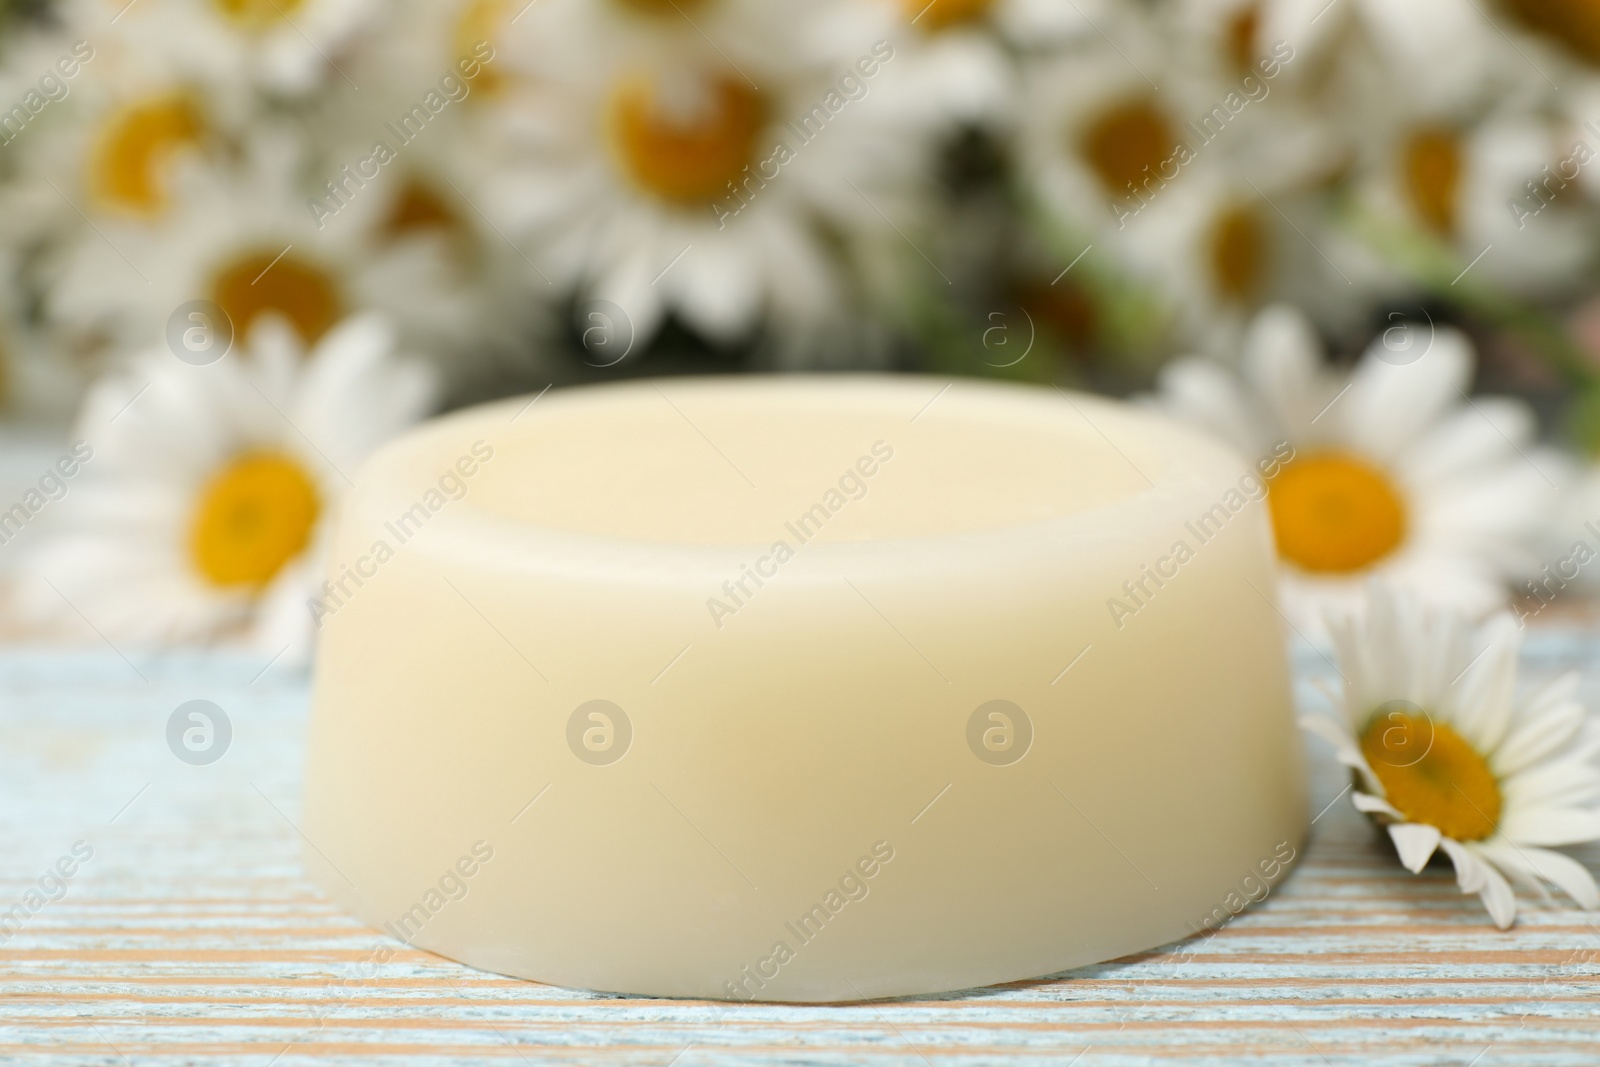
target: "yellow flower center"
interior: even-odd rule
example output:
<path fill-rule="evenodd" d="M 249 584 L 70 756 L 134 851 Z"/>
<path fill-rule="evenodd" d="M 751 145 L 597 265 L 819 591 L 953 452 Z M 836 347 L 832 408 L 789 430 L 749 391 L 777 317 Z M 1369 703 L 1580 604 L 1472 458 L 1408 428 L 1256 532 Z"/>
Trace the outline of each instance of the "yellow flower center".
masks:
<path fill-rule="evenodd" d="M 1402 543 L 1407 523 L 1402 496 L 1385 473 L 1363 460 L 1340 452 L 1323 452 L 1292 459 L 1272 480 L 1268 499 L 1279 553 L 1286 560 L 1309 572 L 1336 574 L 1359 571 L 1384 558 Z"/>
<path fill-rule="evenodd" d="M 916 25 L 929 32 L 936 32 L 950 27 L 979 21 L 986 16 L 993 4 L 993 0 L 901 0 L 901 6 L 907 17 L 916 21 Z"/>
<path fill-rule="evenodd" d="M 1237 71 L 1246 72 L 1251 69 L 1258 55 L 1256 38 L 1259 31 L 1260 12 L 1258 3 L 1249 3 L 1235 10 L 1227 20 L 1225 36 L 1227 55 Z"/>
<path fill-rule="evenodd" d="M 1455 231 L 1463 163 L 1460 141 L 1454 132 L 1442 129 L 1429 129 L 1415 132 L 1406 144 L 1403 161 L 1405 193 L 1413 209 L 1426 225 L 1443 236 L 1451 236 Z"/>
<path fill-rule="evenodd" d="M 305 0 L 213 0 L 216 7 L 229 19 L 237 25 L 250 32 L 260 32 L 281 21 L 287 22 L 290 15 L 303 4 Z"/>
<path fill-rule="evenodd" d="M 1087 163 L 1112 196 L 1131 196 L 1130 186 L 1140 187 L 1150 174 L 1157 174 L 1159 165 L 1173 153 L 1178 140 L 1166 116 L 1149 99 L 1133 99 L 1118 104 L 1101 114 L 1083 133 L 1079 148 Z"/>
<path fill-rule="evenodd" d="M 612 99 L 611 118 L 614 144 L 623 169 L 640 188 L 671 203 L 687 207 L 707 204 L 727 196 L 729 182 L 736 183 L 755 156 L 756 140 L 765 122 L 765 108 L 753 89 L 734 79 L 722 79 L 714 86 L 711 100 L 699 116 L 683 119 L 661 113 L 648 86 L 638 81 L 621 84 Z"/>
<path fill-rule="evenodd" d="M 1267 265 L 1267 237 L 1265 229 L 1256 213 L 1244 207 L 1233 207 L 1223 212 L 1214 222 L 1209 237 L 1209 256 L 1213 282 L 1221 294 L 1236 301 L 1247 301 L 1257 293 Z"/>
<path fill-rule="evenodd" d="M 290 254 L 278 258 L 280 250 L 247 253 L 229 262 L 216 272 L 211 288 L 211 299 L 228 314 L 237 336 L 244 337 L 256 319 L 264 312 L 278 312 L 295 327 L 306 344 L 311 345 L 321 338 L 341 317 L 343 303 L 336 279 L 320 266 Z"/>
<path fill-rule="evenodd" d="M 474 49 L 482 43 L 494 43 L 508 15 L 508 0 L 470 0 L 462 12 L 454 31 L 453 45 L 455 59 L 475 58 Z M 492 64 L 480 64 L 478 73 L 470 80 L 475 93 L 494 94 L 503 88 L 506 80 L 497 67 Z"/>
<path fill-rule="evenodd" d="M 1426 713 L 1378 709 L 1359 737 L 1362 754 L 1383 788 L 1387 801 L 1409 821 L 1433 826 L 1446 836 L 1459 841 L 1477 841 L 1491 836 L 1497 827 L 1502 809 L 1502 795 L 1496 778 L 1484 757 L 1448 725 L 1435 722 Z"/>
<path fill-rule="evenodd" d="M 160 214 L 167 206 L 165 182 L 170 163 L 180 149 L 198 142 L 204 127 L 199 111 L 187 96 L 176 94 L 129 105 L 115 113 L 100 135 L 91 156 L 88 184 L 94 197 L 106 208 L 148 217 Z"/>
<path fill-rule="evenodd" d="M 641 14 L 657 17 L 663 17 L 690 13 L 704 6 L 709 0 L 616 0 L 624 7 Z"/>
<path fill-rule="evenodd" d="M 438 192 L 416 178 L 408 178 L 382 224 L 385 234 L 395 237 L 434 230 L 458 231 L 462 228 L 461 220 Z"/>
<path fill-rule="evenodd" d="M 1590 61 L 1600 61 L 1600 5 L 1590 0 L 1505 0 L 1505 6 L 1529 28 L 1555 39 Z"/>
<path fill-rule="evenodd" d="M 265 452 L 240 455 L 213 477 L 202 493 L 191 525 L 190 546 L 192 562 L 201 576 L 213 586 L 262 588 L 307 547 L 320 510 L 320 501 L 313 481 L 299 464 L 280 454 Z"/>

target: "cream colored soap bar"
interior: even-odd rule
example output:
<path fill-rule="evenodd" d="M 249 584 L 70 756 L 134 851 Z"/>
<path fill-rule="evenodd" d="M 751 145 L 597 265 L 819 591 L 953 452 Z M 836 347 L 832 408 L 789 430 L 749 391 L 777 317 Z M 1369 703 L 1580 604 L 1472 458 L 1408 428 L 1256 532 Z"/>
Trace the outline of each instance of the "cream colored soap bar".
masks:
<path fill-rule="evenodd" d="M 821 1001 L 915 994 L 1038 976 L 1147 949 L 1216 925 L 1284 874 L 1307 820 L 1258 464 L 1162 419 L 1117 403 L 1045 389 L 907 378 L 836 377 L 666 381 L 570 390 L 473 409 L 422 427 L 369 462 L 338 521 L 328 585 L 312 607 L 320 626 L 306 814 L 307 863 L 323 887 L 368 921 L 412 943 L 480 968 L 567 986 L 662 996 Z"/>

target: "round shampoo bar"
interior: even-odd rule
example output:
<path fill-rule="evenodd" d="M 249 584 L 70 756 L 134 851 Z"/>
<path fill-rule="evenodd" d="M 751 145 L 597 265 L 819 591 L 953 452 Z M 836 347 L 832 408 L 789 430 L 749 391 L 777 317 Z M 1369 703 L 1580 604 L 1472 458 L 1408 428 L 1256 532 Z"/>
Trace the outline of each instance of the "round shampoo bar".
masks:
<path fill-rule="evenodd" d="M 1153 414 L 1106 400 L 1041 388 L 903 377 L 766 377 L 643 382 L 567 390 L 475 408 L 429 423 L 383 450 L 361 471 L 336 520 L 328 581 L 310 607 L 320 627 L 305 813 L 306 863 L 322 887 L 367 921 L 410 943 L 485 970 L 566 986 L 657 996 L 829 1002 L 943 991 L 1039 976 L 1151 948 L 1219 925 L 1286 873 L 1307 829 L 1301 750 L 1293 722 L 1264 485 L 1278 459 L 1242 456 Z"/>

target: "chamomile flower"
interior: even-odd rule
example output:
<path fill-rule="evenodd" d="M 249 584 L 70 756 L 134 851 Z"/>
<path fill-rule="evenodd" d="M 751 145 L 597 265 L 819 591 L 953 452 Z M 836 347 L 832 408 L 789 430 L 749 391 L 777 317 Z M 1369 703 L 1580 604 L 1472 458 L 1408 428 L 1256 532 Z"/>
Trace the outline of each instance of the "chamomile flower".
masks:
<path fill-rule="evenodd" d="M 1087 0 L 1068 6 L 1044 0 L 885 0 L 897 11 L 903 26 L 895 41 L 905 54 L 888 82 L 896 106 L 912 121 L 935 129 L 954 124 L 1010 124 L 1021 97 L 1014 52 L 1060 48 L 1094 33 L 1094 18 L 1104 14 L 1104 4 Z"/>
<path fill-rule="evenodd" d="M 1203 351 L 1218 353 L 1235 347 L 1249 317 L 1268 302 L 1309 298 L 1329 321 L 1347 317 L 1363 292 L 1365 255 L 1325 223 L 1324 189 L 1345 161 L 1341 142 L 1282 81 L 1295 60 L 1293 48 L 1263 46 L 1242 14 L 1211 0 L 1182 9 L 1197 46 L 1174 50 L 1165 29 L 1125 18 L 1127 58 L 1106 50 L 1081 56 L 1070 51 L 1033 67 L 1021 147 L 1029 190 L 1065 232 L 1077 235 L 1122 272 L 1143 282 L 1166 304 L 1182 337 Z M 1160 90 L 1140 72 L 1160 68 Z"/>
<path fill-rule="evenodd" d="M 1262 307 L 1278 300 L 1316 308 L 1321 323 L 1347 322 L 1360 313 L 1363 297 L 1372 295 L 1364 253 L 1326 222 L 1322 191 L 1342 160 L 1339 143 L 1257 73 L 1243 83 L 1255 98 L 1209 77 L 1195 80 L 1211 89 L 1188 94 L 1193 98 L 1231 101 L 1242 110 L 1223 125 L 1229 106 L 1221 103 L 1202 129 L 1192 120 L 1183 136 L 1195 153 L 1174 176 L 1141 193 L 1101 246 L 1156 288 L 1175 312 L 1180 331 L 1199 351 L 1215 354 L 1236 350 L 1247 324 Z"/>
<path fill-rule="evenodd" d="M 1271 480 L 1268 499 L 1282 570 L 1282 598 L 1290 619 L 1310 637 L 1321 636 L 1326 614 L 1353 611 L 1366 601 L 1366 585 L 1374 576 L 1470 615 L 1481 615 L 1504 603 L 1509 581 L 1538 569 L 1533 547 L 1555 503 L 1562 468 L 1534 448 L 1535 419 L 1526 406 L 1512 400 L 1467 397 L 1474 361 L 1469 342 L 1456 331 L 1427 324 L 1397 324 L 1373 342 L 1349 376 L 1324 368 L 1319 343 L 1303 316 L 1287 307 L 1271 307 L 1257 316 L 1245 339 L 1241 370 L 1236 372 L 1215 361 L 1192 357 L 1165 369 L 1158 401 L 1169 412 L 1219 434 L 1251 457 L 1270 457 L 1286 444 L 1294 453 Z"/>
<path fill-rule="evenodd" d="M 416 216 L 430 209 L 416 194 L 414 211 L 397 200 L 406 185 L 404 176 L 379 169 L 369 183 L 334 172 L 344 199 L 319 198 L 320 211 L 314 213 L 299 181 L 302 154 L 290 139 L 273 132 L 258 132 L 251 158 L 236 165 L 185 165 L 172 181 L 176 202 L 157 219 L 104 220 L 62 245 L 52 265 L 48 310 L 57 321 L 94 323 L 127 345 L 141 346 L 162 335 L 173 310 L 193 300 L 209 300 L 228 316 L 237 335 L 245 335 L 260 317 L 271 312 L 284 318 L 308 345 L 317 343 L 342 318 L 367 310 L 385 311 L 410 337 L 439 338 L 455 332 L 472 319 L 475 305 L 439 241 L 393 239 L 416 235 L 390 232 L 397 208 Z"/>
<path fill-rule="evenodd" d="M 1363 620 L 1345 619 L 1332 623 L 1343 685 L 1333 697 L 1334 715 L 1302 719 L 1306 729 L 1331 742 L 1339 759 L 1356 777 L 1353 805 L 1386 829 L 1404 866 L 1417 873 L 1441 850 L 1453 863 L 1461 891 L 1479 895 L 1495 924 L 1503 929 L 1513 924 L 1518 906 L 1508 878 L 1550 900 L 1545 882 L 1558 887 L 1584 909 L 1600 908 L 1600 888 L 1582 864 L 1550 848 L 1600 840 L 1600 727 L 1575 697 L 1579 677 L 1569 674 L 1520 697 L 1514 693 L 1522 632 L 1510 616 L 1499 616 L 1476 635 L 1461 617 L 1431 610 L 1379 583 Z"/>
<path fill-rule="evenodd" d="M 1383 121 L 1371 123 L 1363 140 L 1354 184 L 1361 204 L 1394 233 L 1435 241 L 1451 251 L 1459 262 L 1501 290 L 1546 296 L 1570 287 L 1593 259 L 1594 223 L 1580 196 L 1556 196 L 1566 182 L 1553 173 L 1571 146 L 1564 121 L 1533 110 L 1499 109 L 1489 114 L 1465 114 L 1390 107 Z"/>
<path fill-rule="evenodd" d="M 180 361 L 164 348 L 149 352 L 95 385 L 86 400 L 77 435 L 93 449 L 93 459 L 61 515 L 64 527 L 38 551 L 34 566 L 47 583 L 26 590 L 28 607 L 40 618 L 69 622 L 79 613 L 109 639 L 137 647 L 236 637 L 270 653 L 300 656 L 308 649 L 311 621 L 305 600 L 320 577 L 316 555 L 329 512 L 363 456 L 422 415 L 432 400 L 432 378 L 420 364 L 396 354 L 394 331 L 376 315 L 345 320 L 307 347 L 284 319 L 270 315 L 218 362 L 198 367 Z"/>
<path fill-rule="evenodd" d="M 1431 109 L 1467 103 L 1540 79 L 1539 72 L 1528 64 L 1476 0 L 1423 0 L 1407 5 L 1391 5 L 1378 0 L 1358 0 L 1330 21 L 1352 24 L 1360 29 L 1382 62 L 1390 80 L 1403 89 L 1402 99 Z"/>
<path fill-rule="evenodd" d="M 859 5 L 765 6 L 758 18 L 745 0 L 709 0 L 693 6 L 697 23 L 716 14 L 730 25 L 761 21 L 760 31 L 719 37 L 713 50 L 679 17 L 655 13 L 655 3 L 609 0 L 597 9 L 652 9 L 627 16 L 633 31 L 593 63 L 551 62 L 501 92 L 501 154 L 486 187 L 485 211 L 527 249 L 528 275 L 535 284 L 612 301 L 627 311 L 640 338 L 649 336 L 669 311 L 718 341 L 747 336 L 765 316 L 800 325 L 825 319 L 849 305 L 851 257 L 865 247 L 900 240 L 885 219 L 898 213 L 915 156 L 910 137 L 874 111 L 876 80 L 895 59 L 894 45 L 876 36 L 876 18 L 866 9 L 859 21 L 839 17 Z M 568 4 L 530 11 L 518 29 L 525 36 L 574 19 Z M 506 44 L 508 69 L 538 49 Z M 650 27 L 658 25 L 656 51 L 646 50 Z"/>
<path fill-rule="evenodd" d="M 101 35 L 94 38 L 35 45 L 29 57 L 31 69 L 71 71 L 73 76 L 57 78 L 59 99 L 49 102 L 16 136 L 16 187 L 33 201 L 35 217 L 48 220 L 77 218 L 80 211 L 90 219 L 158 220 L 174 207 L 178 193 L 173 182 L 183 161 L 195 158 L 219 159 L 225 154 L 228 131 L 233 119 L 218 112 L 215 99 L 116 35 Z"/>
<path fill-rule="evenodd" d="M 1178 146 L 1185 141 L 1184 118 L 1141 71 L 1157 69 L 1162 48 L 1155 29 L 1128 12 L 1106 31 L 1115 35 L 1123 55 L 1104 50 L 1068 51 L 1027 68 L 1027 99 L 1018 133 L 1021 172 L 1031 192 L 1048 211 L 1070 228 L 1093 237 L 1116 233 L 1139 209 L 1143 198 L 1179 174 L 1184 154 Z"/>
<path fill-rule="evenodd" d="M 1338 41 L 1342 29 L 1356 26 L 1384 60 L 1388 73 L 1403 89 L 1399 98 L 1431 108 L 1508 99 L 1547 98 L 1565 92 L 1575 80 L 1600 68 L 1600 24 L 1587 0 L 1511 0 L 1487 6 L 1475 0 L 1420 0 L 1402 5 L 1376 0 L 1357 0 L 1332 9 L 1323 23 L 1325 41 Z M 1319 7 L 1319 0 L 1276 0 L 1294 7 L 1299 20 Z"/>
<path fill-rule="evenodd" d="M 78 0 L 71 6 L 75 25 L 92 37 L 115 33 L 188 78 L 236 100 L 254 91 L 290 96 L 301 95 L 337 79 L 352 93 L 359 89 L 340 68 L 336 56 L 380 10 L 371 0 L 144 0 L 136 5 L 117 0 Z"/>
<path fill-rule="evenodd" d="M 462 43 L 481 38 L 497 49 L 506 74 L 572 89 L 595 83 L 610 89 L 619 78 L 645 77 L 666 88 L 668 106 L 683 106 L 682 87 L 669 84 L 681 79 L 691 81 L 708 68 L 741 72 L 746 86 L 756 93 L 783 90 L 793 77 L 819 76 L 835 79 L 898 27 L 896 13 L 882 3 L 853 0 L 545 0 L 523 9 L 507 0 L 468 0 L 453 36 Z"/>

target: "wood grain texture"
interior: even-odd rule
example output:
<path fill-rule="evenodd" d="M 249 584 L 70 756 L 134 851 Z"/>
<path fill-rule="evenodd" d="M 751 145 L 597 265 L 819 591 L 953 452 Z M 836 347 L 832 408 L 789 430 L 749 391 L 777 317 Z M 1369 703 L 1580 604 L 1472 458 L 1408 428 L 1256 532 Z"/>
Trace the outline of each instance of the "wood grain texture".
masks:
<path fill-rule="evenodd" d="M 0 657 L 0 915 L 25 899 L 49 867 L 81 840 L 95 855 L 0 948 L 0 1062 L 139 1064 L 483 1063 L 760 1064 L 1078 1064 L 1087 1067 L 1160 1063 L 1582 1065 L 1600 1064 L 1600 930 L 1591 914 L 1523 897 L 1518 927 L 1499 933 L 1444 869 L 1408 875 L 1342 798 L 1317 821 L 1305 859 L 1268 899 L 1210 938 L 1044 979 L 932 998 L 833 1006 L 736 1005 L 605 996 L 486 975 L 415 950 L 369 971 L 364 966 L 389 940 L 339 913 L 300 876 L 297 821 L 306 697 L 304 680 L 241 658 L 193 654 L 131 664 L 116 654 L 14 650 Z M 208 768 L 180 764 L 165 746 L 165 721 L 178 703 L 201 696 L 226 708 L 235 732 L 227 757 Z M 1530 677 L 1596 661 L 1600 634 L 1572 628 L 1537 633 L 1525 658 Z M 1315 746 L 1313 811 L 1338 796 L 1346 781 Z M 1315 655 L 1301 654 L 1302 678 L 1328 669 Z M 1600 850 L 1578 853 L 1594 869 Z M 1585 687 L 1594 707 L 1600 684 Z"/>

